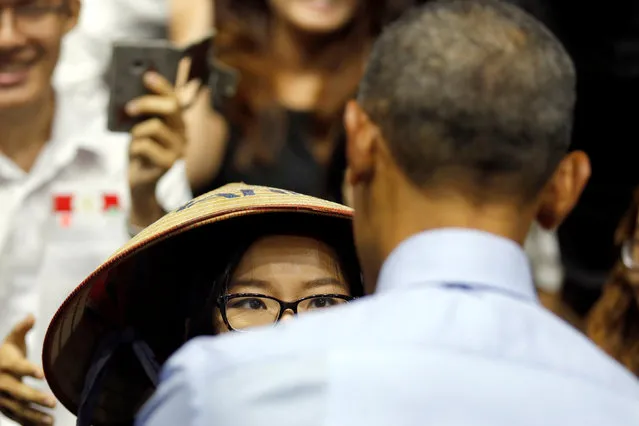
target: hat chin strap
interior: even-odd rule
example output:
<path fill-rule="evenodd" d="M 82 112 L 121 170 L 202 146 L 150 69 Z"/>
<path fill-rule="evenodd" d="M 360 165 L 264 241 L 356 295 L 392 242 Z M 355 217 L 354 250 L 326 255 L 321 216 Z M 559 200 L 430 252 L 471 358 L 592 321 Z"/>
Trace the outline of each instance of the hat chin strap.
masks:
<path fill-rule="evenodd" d="M 160 368 L 151 349 L 144 341 L 137 338 L 133 329 L 129 328 L 122 331 L 112 332 L 102 340 L 92 360 L 90 368 L 85 379 L 77 415 L 76 426 L 91 426 L 93 422 L 93 415 L 97 407 L 103 383 L 109 368 L 109 362 L 114 354 L 123 347 L 130 345 L 134 353 L 154 387 L 158 385 Z"/>

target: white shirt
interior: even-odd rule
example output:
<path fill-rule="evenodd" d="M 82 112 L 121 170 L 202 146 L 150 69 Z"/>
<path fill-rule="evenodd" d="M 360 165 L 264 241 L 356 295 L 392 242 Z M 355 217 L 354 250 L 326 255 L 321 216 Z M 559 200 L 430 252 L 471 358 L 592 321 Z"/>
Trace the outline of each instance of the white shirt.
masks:
<path fill-rule="evenodd" d="M 87 83 L 58 92 L 53 134 L 30 172 L 26 173 L 0 153 L 0 280 L 0 337 L 4 338 L 13 326 L 31 312 L 36 316 L 36 326 L 28 336 L 29 359 L 41 366 L 42 342 L 50 319 L 69 293 L 98 266 L 129 239 L 127 231 L 127 210 L 130 204 L 127 173 L 129 135 L 106 132 L 106 93 L 103 88 Z M 160 182 L 158 196 L 164 209 L 174 209 L 191 198 L 183 163 L 179 163 Z M 73 417 L 61 407 L 55 413 L 57 426 L 71 426 L 76 423 Z M 0 416 L 0 426 L 6 426 L 15 424 Z M 33 381 L 34 386 L 42 386 L 41 382 Z"/>
<path fill-rule="evenodd" d="M 530 260 L 536 287 L 550 294 L 557 294 L 561 289 L 563 281 L 563 266 L 561 262 L 560 248 L 556 232 L 543 229 L 543 228 L 535 222 L 532 227 L 525 243 L 524 248 Z"/>
<path fill-rule="evenodd" d="M 112 44 L 116 40 L 127 39 L 165 38 L 169 20 L 169 0 L 83 0 L 78 25 L 68 34 L 64 38 L 59 62 L 56 68 L 55 80 L 58 87 L 66 87 L 70 85 L 74 85 L 79 81 L 103 78 L 108 68 L 111 56 Z"/>
<path fill-rule="evenodd" d="M 423 425 L 466 426 L 470 425 L 511 426 L 634 426 L 639 425 L 639 385 L 636 379 L 579 333 L 538 305 L 528 262 L 523 250 L 511 241 L 477 231 L 448 229 L 422 233 L 403 242 L 384 263 L 376 294 L 344 306 L 306 315 L 273 328 L 196 339 L 177 352 L 164 368 L 161 386 L 139 415 L 137 426 L 258 426 L 269 425 L 286 426 L 414 426 Z"/>

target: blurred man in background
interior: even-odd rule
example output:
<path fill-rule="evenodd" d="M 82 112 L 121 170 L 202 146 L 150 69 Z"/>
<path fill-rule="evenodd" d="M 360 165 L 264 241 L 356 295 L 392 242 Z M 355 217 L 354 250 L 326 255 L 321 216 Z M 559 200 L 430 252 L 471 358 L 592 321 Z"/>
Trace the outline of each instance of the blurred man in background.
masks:
<path fill-rule="evenodd" d="M 50 424 L 54 419 L 59 426 L 75 425 L 75 419 L 60 406 L 51 412 L 56 403 L 46 391 L 39 362 L 45 327 L 63 298 L 98 265 L 129 238 L 126 225 L 130 201 L 128 179 L 128 135 L 106 132 L 106 95 L 96 77 L 62 88 L 52 85 L 52 75 L 58 61 L 62 38 L 76 25 L 80 11 L 80 0 L 0 0 L 0 207 L 0 339 L 5 340 L 0 346 L 0 413 L 0 426 L 13 425 L 9 418 L 21 424 Z M 191 197 L 180 162 L 162 183 L 158 196 L 166 210 L 176 207 Z"/>

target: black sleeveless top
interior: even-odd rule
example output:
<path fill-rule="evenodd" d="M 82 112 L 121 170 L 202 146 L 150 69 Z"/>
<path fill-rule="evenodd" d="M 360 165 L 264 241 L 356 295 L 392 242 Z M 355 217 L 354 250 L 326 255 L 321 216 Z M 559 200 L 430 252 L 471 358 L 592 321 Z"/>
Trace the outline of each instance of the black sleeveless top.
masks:
<path fill-rule="evenodd" d="M 194 191 L 195 197 L 229 183 L 242 182 L 249 184 L 262 185 L 285 189 L 338 202 L 342 202 L 341 188 L 346 165 L 345 156 L 345 141 L 342 131 L 329 165 L 325 166 L 318 163 L 309 148 L 309 130 L 311 115 L 305 112 L 293 111 L 287 111 L 287 119 L 288 127 L 286 135 L 286 140 L 274 160 L 268 164 L 254 166 L 249 170 L 238 170 L 235 166 L 234 160 L 239 144 L 238 131 L 232 131 L 228 142 L 219 173 L 209 184 L 199 190 Z"/>

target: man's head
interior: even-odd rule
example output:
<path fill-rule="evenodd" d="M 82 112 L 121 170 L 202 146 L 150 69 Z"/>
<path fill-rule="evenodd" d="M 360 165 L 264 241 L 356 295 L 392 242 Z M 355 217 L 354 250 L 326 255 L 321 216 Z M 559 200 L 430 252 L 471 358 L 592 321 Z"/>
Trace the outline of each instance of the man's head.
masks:
<path fill-rule="evenodd" d="M 379 266 L 388 253 L 390 233 L 395 232 L 395 244 L 420 229 L 447 226 L 463 226 L 483 229 L 520 239 L 496 228 L 512 212 L 529 222 L 536 216 L 545 227 L 556 227 L 575 203 L 590 173 L 587 157 L 582 153 L 566 154 L 570 141 L 572 116 L 575 99 L 575 69 L 565 50 L 543 25 L 516 7 L 494 0 L 452 0 L 432 2 L 411 11 L 384 32 L 375 44 L 361 85 L 358 100 L 349 104 L 345 118 L 348 140 L 348 175 L 354 191 L 356 237 L 363 262 Z"/>
<path fill-rule="evenodd" d="M 80 9 L 80 0 L 0 0 L 0 111 L 23 107 L 35 103 L 44 96 L 49 96 L 52 75 L 59 57 L 62 37 L 76 25 Z"/>

